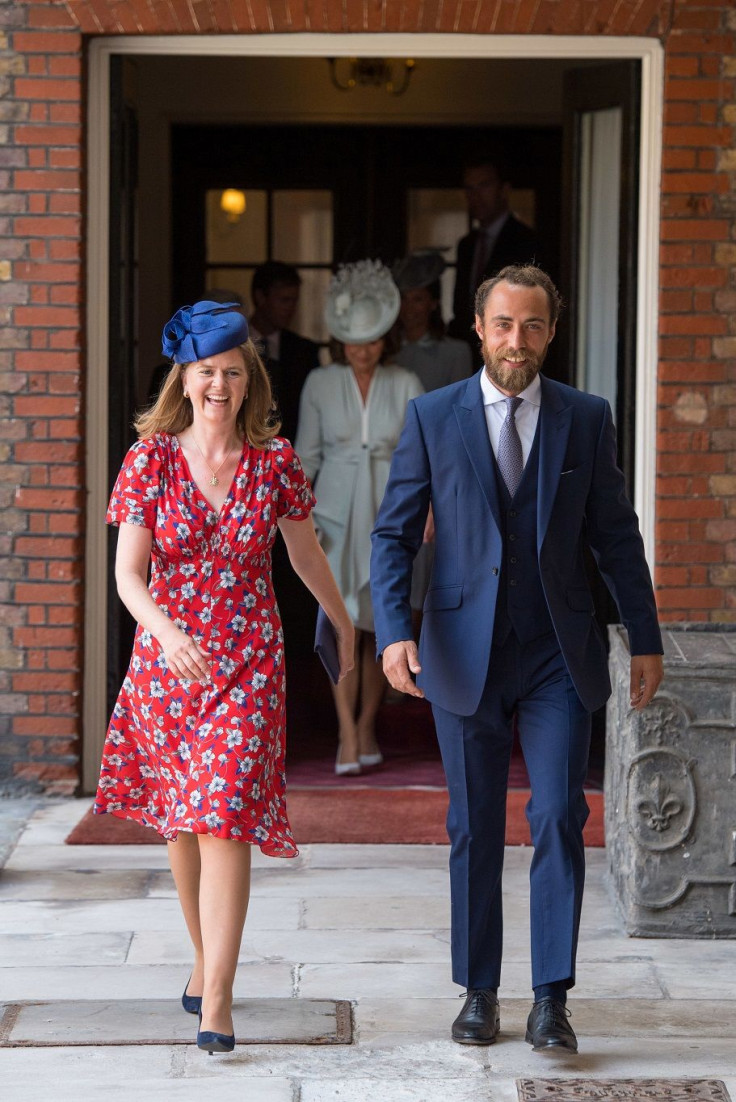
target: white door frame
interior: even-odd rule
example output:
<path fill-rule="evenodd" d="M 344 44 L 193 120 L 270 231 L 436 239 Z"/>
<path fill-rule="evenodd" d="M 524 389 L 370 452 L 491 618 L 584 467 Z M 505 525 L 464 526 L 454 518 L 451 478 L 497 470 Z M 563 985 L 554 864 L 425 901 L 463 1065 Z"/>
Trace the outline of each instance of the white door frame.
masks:
<path fill-rule="evenodd" d="M 641 63 L 641 110 L 636 372 L 636 452 L 634 497 L 649 562 L 653 563 L 655 504 L 656 416 L 660 181 L 663 113 L 664 50 L 657 39 L 640 37 L 428 34 L 294 34 L 165 36 L 125 36 L 93 39 L 90 44 L 88 78 L 87 333 L 86 471 L 87 489 L 83 710 L 84 752 L 84 788 L 91 791 L 96 782 L 107 719 L 106 704 L 107 545 L 103 521 L 107 503 L 108 363 L 108 272 L 110 59 L 112 55 L 139 55 L 301 57 L 374 56 L 486 59 L 638 59 Z"/>

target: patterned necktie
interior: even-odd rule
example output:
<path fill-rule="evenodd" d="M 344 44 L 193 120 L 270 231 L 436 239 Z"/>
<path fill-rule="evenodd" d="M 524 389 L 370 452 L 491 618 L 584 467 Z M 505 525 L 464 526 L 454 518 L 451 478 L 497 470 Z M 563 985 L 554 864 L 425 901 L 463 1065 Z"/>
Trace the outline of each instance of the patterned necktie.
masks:
<path fill-rule="evenodd" d="M 507 414 L 502 426 L 499 439 L 498 454 L 497 458 L 500 471 L 510 494 L 513 497 L 521 480 L 523 469 L 523 458 L 522 447 L 515 420 L 516 411 L 523 400 L 519 396 L 505 398 Z"/>

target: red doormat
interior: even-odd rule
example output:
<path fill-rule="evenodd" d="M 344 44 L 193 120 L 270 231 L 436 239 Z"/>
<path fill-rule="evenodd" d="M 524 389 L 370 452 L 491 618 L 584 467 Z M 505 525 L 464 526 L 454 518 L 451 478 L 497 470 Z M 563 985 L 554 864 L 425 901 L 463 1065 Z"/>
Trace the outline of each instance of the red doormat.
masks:
<path fill-rule="evenodd" d="M 334 788 L 301 788 L 292 786 L 288 792 L 287 802 L 290 821 L 298 844 L 322 843 L 359 844 L 447 844 L 445 821 L 447 810 L 447 793 L 441 789 L 424 789 L 350 788 L 337 793 Z M 95 845 L 156 844 L 164 842 L 153 829 L 110 815 L 94 816 L 90 809 L 66 839 L 68 845 Z M 506 845 L 530 845 L 530 835 L 524 812 L 529 796 L 528 790 L 513 789 L 508 791 Z M 591 813 L 584 832 L 585 844 L 590 847 L 604 846 L 603 793 L 585 792 Z"/>

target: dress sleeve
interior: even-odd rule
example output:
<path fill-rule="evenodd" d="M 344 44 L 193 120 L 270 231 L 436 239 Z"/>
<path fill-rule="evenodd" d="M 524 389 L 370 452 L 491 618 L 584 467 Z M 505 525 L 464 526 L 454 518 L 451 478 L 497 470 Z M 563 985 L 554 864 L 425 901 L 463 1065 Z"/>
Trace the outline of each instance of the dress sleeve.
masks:
<path fill-rule="evenodd" d="M 153 530 L 155 526 L 158 500 L 162 483 L 162 464 L 156 439 L 140 440 L 131 447 L 126 456 L 113 489 L 106 516 L 106 523 L 118 526 L 124 523 L 143 527 Z"/>
<path fill-rule="evenodd" d="M 293 447 L 286 439 L 276 438 L 273 442 L 274 467 L 277 475 L 276 479 L 277 519 L 302 520 L 308 517 L 315 504 L 315 499 L 309 482 Z"/>

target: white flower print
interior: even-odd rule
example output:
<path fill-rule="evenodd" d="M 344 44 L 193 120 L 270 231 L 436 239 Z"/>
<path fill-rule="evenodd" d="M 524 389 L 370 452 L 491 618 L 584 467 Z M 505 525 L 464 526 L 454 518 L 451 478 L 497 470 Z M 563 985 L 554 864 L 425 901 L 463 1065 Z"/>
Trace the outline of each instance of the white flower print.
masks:
<path fill-rule="evenodd" d="M 243 734 L 237 730 L 231 730 L 227 733 L 226 740 L 226 746 L 231 750 L 243 743 Z"/>

